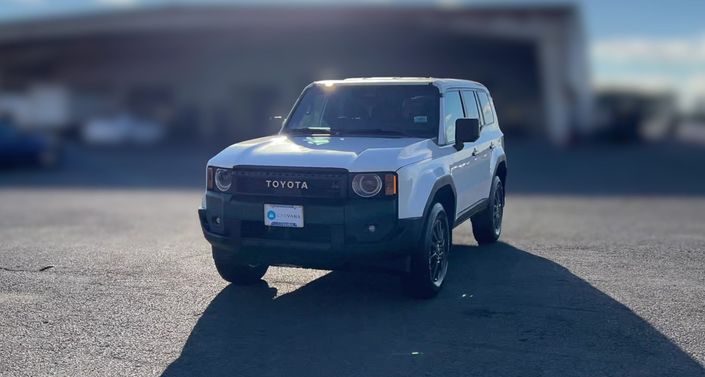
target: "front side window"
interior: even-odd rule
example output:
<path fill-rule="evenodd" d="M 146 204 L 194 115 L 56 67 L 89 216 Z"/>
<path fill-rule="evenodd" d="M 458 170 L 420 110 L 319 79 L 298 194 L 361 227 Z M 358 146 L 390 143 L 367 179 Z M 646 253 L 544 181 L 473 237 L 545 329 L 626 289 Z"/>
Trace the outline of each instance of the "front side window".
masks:
<path fill-rule="evenodd" d="M 314 85 L 305 91 L 285 125 L 284 133 L 295 135 L 316 134 L 327 134 L 339 136 L 410 137 L 432 138 L 437 136 L 439 111 L 439 93 L 437 87 L 430 85 L 368 85 Z"/>
<path fill-rule="evenodd" d="M 492 107 L 491 102 L 487 93 L 483 91 L 478 91 L 478 96 L 483 115 L 484 120 L 484 124 L 490 124 L 494 123 L 494 115 Z"/>
<path fill-rule="evenodd" d="M 464 117 L 463 107 L 459 91 L 449 91 L 444 96 L 444 127 L 446 142 L 447 144 L 451 144 L 455 142 L 455 124 L 457 119 Z"/>

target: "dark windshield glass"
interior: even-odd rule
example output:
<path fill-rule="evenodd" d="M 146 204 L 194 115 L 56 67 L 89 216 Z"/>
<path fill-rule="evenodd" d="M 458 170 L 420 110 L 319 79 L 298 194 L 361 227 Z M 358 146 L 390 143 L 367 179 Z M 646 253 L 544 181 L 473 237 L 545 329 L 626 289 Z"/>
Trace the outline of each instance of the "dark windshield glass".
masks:
<path fill-rule="evenodd" d="M 316 85 L 306 91 L 286 124 L 285 132 L 291 134 L 315 134 L 319 133 L 337 135 L 405 136 L 410 137 L 430 138 L 438 136 L 439 94 L 437 87 L 430 85 L 361 85 L 355 86 L 341 85 L 328 87 Z"/>

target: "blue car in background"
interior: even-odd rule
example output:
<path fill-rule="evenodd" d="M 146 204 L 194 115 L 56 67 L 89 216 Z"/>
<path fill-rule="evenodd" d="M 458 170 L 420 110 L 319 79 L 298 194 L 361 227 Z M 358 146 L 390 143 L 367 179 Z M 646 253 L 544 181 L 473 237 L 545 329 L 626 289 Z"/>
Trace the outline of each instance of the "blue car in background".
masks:
<path fill-rule="evenodd" d="M 12 121 L 7 117 L 0 116 L 0 167 L 39 166 L 48 167 L 54 166 L 58 161 L 59 157 L 59 150 L 56 142 L 50 136 L 35 132 L 21 130 L 16 127 Z"/>

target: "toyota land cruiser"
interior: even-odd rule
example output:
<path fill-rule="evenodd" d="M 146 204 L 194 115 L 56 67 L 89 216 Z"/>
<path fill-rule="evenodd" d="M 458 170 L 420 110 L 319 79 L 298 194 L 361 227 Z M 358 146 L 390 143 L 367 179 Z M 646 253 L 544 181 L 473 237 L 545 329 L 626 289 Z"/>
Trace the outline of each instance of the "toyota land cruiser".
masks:
<path fill-rule="evenodd" d="M 441 288 L 447 275 L 453 228 L 470 218 L 474 236 L 479 244 L 494 243 L 501 234 L 507 172 L 503 137 L 491 97 L 486 87 L 474 81 L 427 78 L 362 78 L 314 82 L 304 89 L 278 134 L 230 145 L 207 163 L 207 188 L 198 212 L 204 235 L 211 245 L 215 265 L 222 278 L 235 284 L 247 284 L 259 281 L 271 265 L 327 269 L 343 269 L 351 266 L 399 262 L 407 290 L 416 297 L 433 297 Z"/>

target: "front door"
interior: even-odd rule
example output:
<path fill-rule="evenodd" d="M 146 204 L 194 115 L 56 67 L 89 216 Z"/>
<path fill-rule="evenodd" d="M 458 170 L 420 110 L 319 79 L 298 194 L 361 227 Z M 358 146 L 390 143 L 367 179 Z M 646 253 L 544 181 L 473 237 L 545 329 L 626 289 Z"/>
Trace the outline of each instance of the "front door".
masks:
<path fill-rule="evenodd" d="M 453 146 L 455 139 L 455 122 L 458 118 L 473 117 L 472 113 L 466 116 L 461 96 L 459 91 L 449 91 L 444 94 L 443 112 L 444 116 L 443 120 L 446 146 L 444 146 L 452 151 L 450 155 L 450 172 L 455 184 L 457 199 L 457 215 L 461 214 L 482 199 L 480 196 L 483 172 L 481 170 L 481 165 L 482 161 L 478 147 L 477 142 L 465 143 L 463 149 L 457 152 Z"/>

